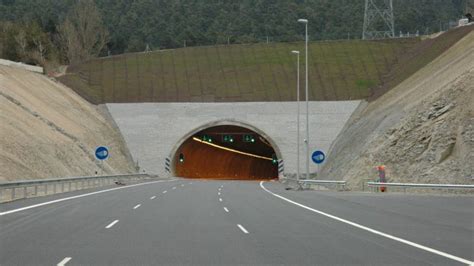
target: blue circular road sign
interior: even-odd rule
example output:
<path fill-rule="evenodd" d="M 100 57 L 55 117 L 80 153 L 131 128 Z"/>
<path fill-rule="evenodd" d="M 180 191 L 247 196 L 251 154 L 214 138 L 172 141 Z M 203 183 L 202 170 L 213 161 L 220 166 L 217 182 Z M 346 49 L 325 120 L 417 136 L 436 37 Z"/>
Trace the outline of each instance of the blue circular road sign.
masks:
<path fill-rule="evenodd" d="M 100 160 L 104 160 L 108 158 L 109 154 L 109 152 L 107 148 L 103 146 L 101 146 L 96 148 L 95 153 L 96 158 Z"/>
<path fill-rule="evenodd" d="M 325 155 L 322 151 L 318 150 L 314 152 L 313 152 L 312 156 L 310 157 L 312 157 L 312 161 L 317 164 L 321 164 L 325 159 L 326 156 Z"/>

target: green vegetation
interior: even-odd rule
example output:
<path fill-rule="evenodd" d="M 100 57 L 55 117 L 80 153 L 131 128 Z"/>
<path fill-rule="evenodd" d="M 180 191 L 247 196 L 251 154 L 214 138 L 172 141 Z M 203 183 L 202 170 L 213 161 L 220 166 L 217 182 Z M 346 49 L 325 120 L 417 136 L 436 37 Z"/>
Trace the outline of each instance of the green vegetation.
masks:
<path fill-rule="evenodd" d="M 61 81 L 73 88 L 84 97 L 93 103 L 116 102 L 130 102 L 239 101 L 288 101 L 296 99 L 296 56 L 290 53 L 291 49 L 304 51 L 304 42 L 294 43 L 234 45 L 195 47 L 167 50 L 145 53 L 134 53 L 97 59 L 70 67 L 66 76 L 61 77 Z M 344 100 L 368 98 L 371 88 L 382 83 L 383 76 L 389 72 L 392 65 L 396 63 L 402 52 L 411 49 L 420 39 L 398 39 L 381 41 L 336 41 L 312 42 L 309 47 L 310 77 L 310 100 Z M 304 53 L 301 53 L 301 88 L 304 88 Z"/>
<path fill-rule="evenodd" d="M 296 55 L 290 53 L 291 49 L 301 51 L 301 97 L 304 98 L 304 42 L 297 43 L 226 45 L 184 48 L 142 53 L 134 53 L 91 60 L 81 64 L 71 66 L 66 76 L 60 77 L 61 81 L 73 88 L 81 95 L 93 103 L 130 102 L 176 102 L 281 101 L 293 101 L 296 97 Z M 474 25 L 451 30 L 436 38 L 423 40 L 417 38 L 376 41 L 363 41 L 359 40 L 311 42 L 309 48 L 309 76 L 310 100 L 333 100 L 374 99 L 394 87 L 433 60 L 466 35 L 473 31 Z"/>
<path fill-rule="evenodd" d="M 267 38 L 271 42 L 301 41 L 303 28 L 301 24 L 296 23 L 297 19 L 303 17 L 310 20 L 309 34 L 312 41 L 361 38 L 364 9 L 364 1 L 330 0 L 280 0 L 276 1 L 266 0 L 250 0 L 228 1 L 206 0 L 195 1 L 169 0 L 93 0 L 103 20 L 103 24 L 109 33 L 106 47 L 101 51 L 102 55 L 144 51 L 147 45 L 154 50 L 176 48 L 186 46 L 194 46 L 265 42 Z M 473 8 L 473 0 L 394 0 L 395 32 L 428 34 L 447 29 L 447 24 L 451 21 L 456 21 Z M 65 52 L 59 40 L 60 29 L 77 3 L 93 1 L 91 0 L 1 0 L 0 5 L 0 22 L 7 21 L 19 24 L 37 23 L 55 45 L 58 51 Z"/>

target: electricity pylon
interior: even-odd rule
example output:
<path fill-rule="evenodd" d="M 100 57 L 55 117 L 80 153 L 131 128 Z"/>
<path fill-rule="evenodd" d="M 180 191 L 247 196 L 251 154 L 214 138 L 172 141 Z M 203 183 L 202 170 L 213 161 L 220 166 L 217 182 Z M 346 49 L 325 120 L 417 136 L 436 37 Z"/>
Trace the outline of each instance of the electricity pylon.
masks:
<path fill-rule="evenodd" d="M 394 38 L 395 36 L 393 5 L 392 0 L 365 0 L 365 8 L 363 30 L 362 39 L 366 40 L 369 39 L 373 39 Z"/>

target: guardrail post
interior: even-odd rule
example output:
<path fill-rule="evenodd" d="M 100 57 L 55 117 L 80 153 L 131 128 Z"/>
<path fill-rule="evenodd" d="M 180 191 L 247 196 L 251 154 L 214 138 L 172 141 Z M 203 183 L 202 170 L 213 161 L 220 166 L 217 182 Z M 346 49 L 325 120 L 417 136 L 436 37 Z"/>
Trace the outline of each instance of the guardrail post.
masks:
<path fill-rule="evenodd" d="M 14 187 L 13 186 L 11 196 L 11 200 L 14 200 L 16 195 L 15 190 L 17 189 Z"/>
<path fill-rule="evenodd" d="M 24 186 L 23 189 L 23 198 L 27 198 L 27 186 Z"/>
<path fill-rule="evenodd" d="M 36 184 L 34 187 L 34 196 L 37 196 L 38 192 L 38 187 Z"/>

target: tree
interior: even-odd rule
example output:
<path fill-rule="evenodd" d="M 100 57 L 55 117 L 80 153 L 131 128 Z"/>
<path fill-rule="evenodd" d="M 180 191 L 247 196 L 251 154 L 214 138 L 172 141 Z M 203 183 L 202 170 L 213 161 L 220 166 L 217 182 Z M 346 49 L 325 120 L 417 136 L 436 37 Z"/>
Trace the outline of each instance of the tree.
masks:
<path fill-rule="evenodd" d="M 79 0 L 77 3 L 69 13 L 64 21 L 59 28 L 63 51 L 68 61 L 72 64 L 84 61 L 98 56 L 107 43 L 108 39 L 108 32 L 103 24 L 101 15 L 93 1 L 94 0 Z"/>

